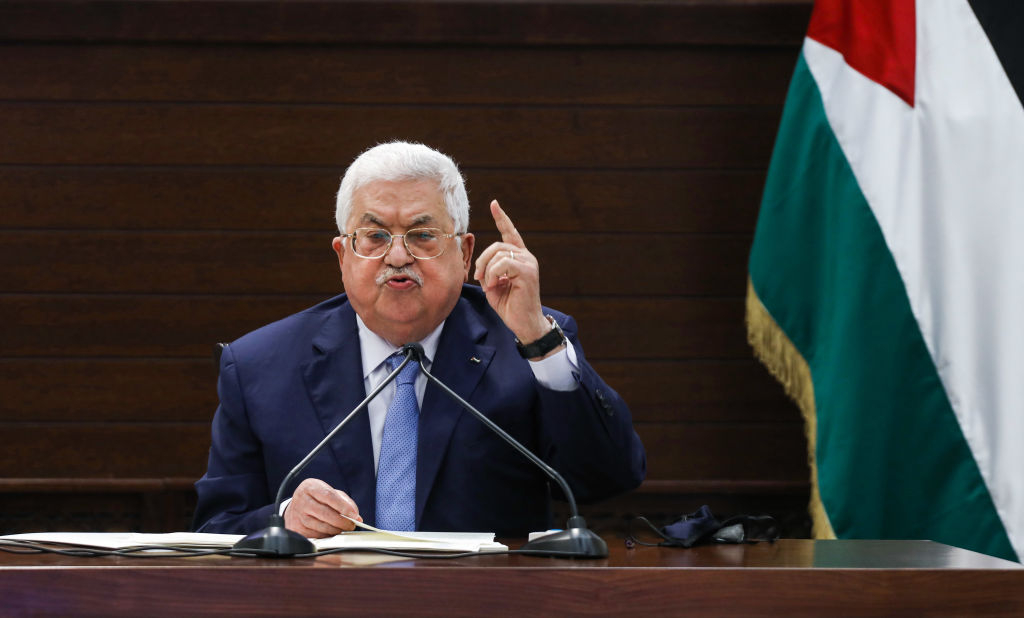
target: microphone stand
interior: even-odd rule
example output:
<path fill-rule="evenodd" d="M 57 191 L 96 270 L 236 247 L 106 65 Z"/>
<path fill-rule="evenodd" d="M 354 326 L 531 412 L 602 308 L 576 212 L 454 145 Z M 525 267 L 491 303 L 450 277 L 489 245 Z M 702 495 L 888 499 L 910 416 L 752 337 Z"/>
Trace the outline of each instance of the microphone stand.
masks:
<path fill-rule="evenodd" d="M 279 487 L 272 512 L 268 519 L 268 527 L 244 537 L 233 546 L 234 550 L 253 551 L 258 555 L 279 558 L 290 557 L 299 554 L 308 554 L 316 551 L 313 543 L 306 537 L 294 531 L 285 528 L 284 519 L 280 512 L 280 506 L 283 501 L 286 487 L 322 450 L 356 414 L 363 410 L 384 388 L 396 378 L 401 371 L 414 357 L 418 358 L 423 349 L 417 345 L 414 349 L 412 344 L 405 346 L 406 357 L 398 367 L 393 371 L 303 459 L 285 476 Z"/>
<path fill-rule="evenodd" d="M 408 344 L 404 347 L 416 358 L 424 375 L 455 401 L 503 439 L 521 454 L 537 466 L 559 485 L 569 505 L 570 515 L 565 529 L 542 536 L 524 544 L 518 553 L 541 556 L 584 558 L 603 558 L 609 556 L 606 542 L 588 528 L 583 517 L 579 515 L 574 496 L 563 476 L 547 464 L 500 427 L 426 370 L 422 362 L 422 347 L 418 344 Z"/>

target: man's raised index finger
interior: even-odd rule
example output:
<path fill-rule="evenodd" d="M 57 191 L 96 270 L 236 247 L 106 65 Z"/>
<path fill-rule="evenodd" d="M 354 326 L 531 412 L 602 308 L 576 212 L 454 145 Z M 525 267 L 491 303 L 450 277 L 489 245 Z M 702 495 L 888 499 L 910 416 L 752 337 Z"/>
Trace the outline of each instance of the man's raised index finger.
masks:
<path fill-rule="evenodd" d="M 520 235 L 509 217 L 500 206 L 497 200 L 492 200 L 490 205 L 491 213 L 497 228 L 501 235 L 503 241 L 521 247 L 525 248 L 525 245 Z"/>

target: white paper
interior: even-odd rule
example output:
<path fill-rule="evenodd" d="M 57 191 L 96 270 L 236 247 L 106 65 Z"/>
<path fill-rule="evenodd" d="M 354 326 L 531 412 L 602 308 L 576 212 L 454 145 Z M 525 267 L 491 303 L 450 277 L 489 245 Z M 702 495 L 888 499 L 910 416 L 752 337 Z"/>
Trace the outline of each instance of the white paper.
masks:
<path fill-rule="evenodd" d="M 318 550 L 343 547 L 352 548 L 375 548 L 399 550 L 472 552 L 487 551 L 507 551 L 507 546 L 495 542 L 493 533 L 422 532 L 360 531 L 352 531 L 339 534 L 333 537 L 312 540 Z"/>
<path fill-rule="evenodd" d="M 311 539 L 318 550 L 338 548 L 468 552 L 489 551 L 505 551 L 507 547 L 494 541 L 494 533 L 412 532 L 394 532 L 372 529 L 373 530 L 346 532 L 326 539 Z M 218 548 L 229 548 L 244 537 L 239 535 L 180 532 L 160 534 L 138 533 L 91 533 L 69 532 L 44 532 L 0 536 L 0 540 L 11 540 L 84 546 L 107 549 L 126 549 L 147 546 L 163 547 Z"/>
<path fill-rule="evenodd" d="M 108 549 L 125 549 L 143 546 L 158 546 L 162 547 L 181 546 L 208 548 L 230 547 L 244 536 L 238 535 L 181 532 L 158 534 L 120 532 L 116 533 L 48 532 L 0 536 L 0 540 L 12 540 L 77 545 Z"/>

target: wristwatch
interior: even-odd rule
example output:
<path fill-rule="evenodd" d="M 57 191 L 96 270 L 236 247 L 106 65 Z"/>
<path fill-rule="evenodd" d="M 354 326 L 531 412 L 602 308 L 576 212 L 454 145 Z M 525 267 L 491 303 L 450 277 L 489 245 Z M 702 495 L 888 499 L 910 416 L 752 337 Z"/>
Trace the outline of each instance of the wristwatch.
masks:
<path fill-rule="evenodd" d="M 552 329 L 545 335 L 533 342 L 525 345 L 517 338 L 515 340 L 518 351 L 523 358 L 529 359 L 541 357 L 547 354 L 561 345 L 566 339 L 562 330 L 555 319 L 550 315 L 546 315 L 546 317 L 552 325 Z"/>

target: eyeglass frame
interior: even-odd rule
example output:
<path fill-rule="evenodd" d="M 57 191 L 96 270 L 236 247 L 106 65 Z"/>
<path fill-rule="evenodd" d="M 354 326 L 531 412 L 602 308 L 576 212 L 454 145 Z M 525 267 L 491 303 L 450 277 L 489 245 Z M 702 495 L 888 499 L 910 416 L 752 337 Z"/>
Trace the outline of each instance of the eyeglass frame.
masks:
<path fill-rule="evenodd" d="M 438 237 L 447 239 L 460 237 L 465 235 L 465 232 L 461 232 L 447 233 L 441 232 L 441 228 L 423 227 L 412 228 L 407 230 L 402 234 L 394 234 L 384 228 L 366 227 L 356 228 L 352 233 L 343 233 L 339 235 L 342 238 L 347 238 L 351 239 L 349 243 L 355 255 L 363 259 L 382 259 L 387 256 L 393 246 L 395 238 L 401 237 L 406 252 L 413 258 L 417 260 L 429 260 L 438 258 L 445 254 L 447 248 L 443 247 L 441 251 L 436 255 L 429 257 L 419 257 L 413 254 L 410 248 L 406 237 L 411 233 L 421 230 L 435 230 L 439 231 Z M 381 231 L 388 234 L 389 240 L 385 251 L 379 256 L 370 257 L 358 253 L 355 248 L 355 242 L 357 234 L 361 230 Z"/>

